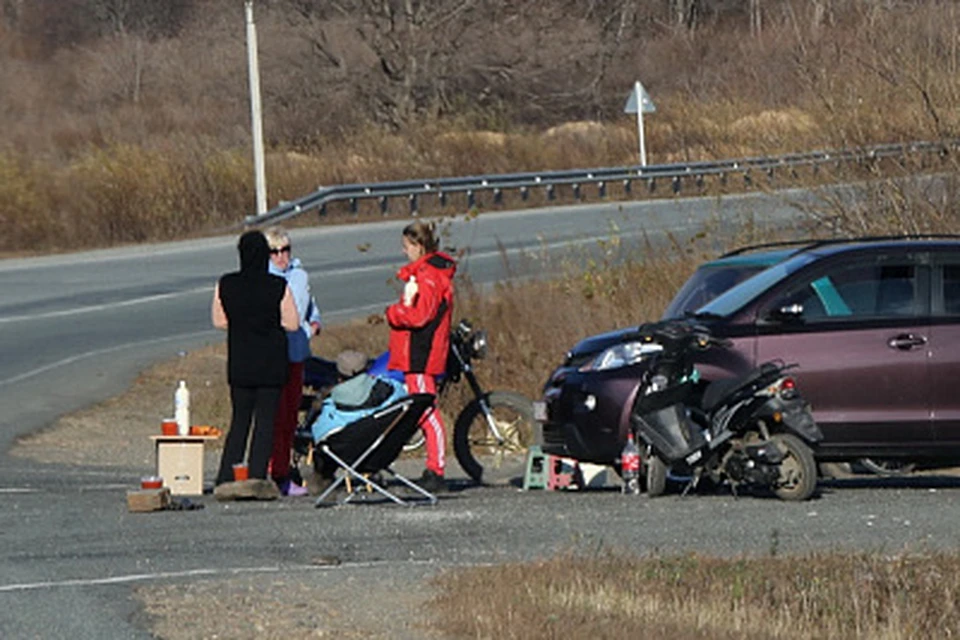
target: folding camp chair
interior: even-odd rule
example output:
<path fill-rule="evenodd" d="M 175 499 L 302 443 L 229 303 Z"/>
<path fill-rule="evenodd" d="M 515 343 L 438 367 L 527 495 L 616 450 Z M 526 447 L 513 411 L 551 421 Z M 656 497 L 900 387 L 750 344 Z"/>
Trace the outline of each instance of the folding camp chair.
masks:
<path fill-rule="evenodd" d="M 331 432 L 316 444 L 314 455 L 322 454 L 337 464 L 343 472 L 317 499 L 316 506 L 325 506 L 325 499 L 342 485 L 346 485 L 348 494 L 336 504 L 344 504 L 361 495 L 363 488 L 368 487 L 397 504 L 408 505 L 413 503 L 409 498 L 405 500 L 385 487 L 386 483 L 371 478 L 383 470 L 431 504 L 436 504 L 437 497 L 395 471 L 391 466 L 402 451 L 404 445 L 418 428 L 422 415 L 435 402 L 435 396 L 428 394 L 412 394 L 372 414 Z"/>

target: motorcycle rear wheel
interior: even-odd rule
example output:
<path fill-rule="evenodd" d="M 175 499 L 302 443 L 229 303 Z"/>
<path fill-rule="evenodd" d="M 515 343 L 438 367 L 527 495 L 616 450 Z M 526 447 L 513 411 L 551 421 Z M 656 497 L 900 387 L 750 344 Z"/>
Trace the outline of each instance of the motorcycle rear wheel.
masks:
<path fill-rule="evenodd" d="M 775 495 L 782 500 L 791 501 L 803 501 L 811 497 L 816 489 L 817 483 L 818 470 L 812 450 L 799 438 L 793 434 L 783 433 L 778 433 L 771 436 L 772 440 L 785 455 L 779 469 L 780 478 L 774 490 Z"/>
<path fill-rule="evenodd" d="M 479 484 L 508 484 L 517 478 L 522 479 L 526 466 L 528 447 L 540 441 L 538 425 L 533 418 L 532 401 L 519 393 L 494 391 L 485 396 L 503 442 L 498 442 L 489 427 L 478 400 L 474 400 L 462 410 L 456 421 L 453 442 L 456 457 L 461 467 L 473 481 Z"/>

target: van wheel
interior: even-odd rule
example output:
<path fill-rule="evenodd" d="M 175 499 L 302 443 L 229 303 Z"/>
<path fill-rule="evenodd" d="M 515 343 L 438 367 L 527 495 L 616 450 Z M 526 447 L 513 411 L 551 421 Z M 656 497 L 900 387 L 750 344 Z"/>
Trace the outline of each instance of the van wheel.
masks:
<path fill-rule="evenodd" d="M 773 489 L 775 494 L 781 499 L 791 501 L 801 501 L 810 498 L 813 494 L 817 485 L 817 466 L 811 449 L 799 438 L 793 434 L 779 433 L 771 437 L 783 454 L 784 458 L 779 469 L 779 478 L 777 484 Z"/>
<path fill-rule="evenodd" d="M 916 468 L 916 464 L 905 461 L 892 459 L 884 459 L 862 458 L 858 461 L 860 465 L 871 473 L 883 477 L 897 477 L 911 474 Z"/>
<path fill-rule="evenodd" d="M 667 468 L 665 463 L 656 455 L 650 455 L 646 461 L 646 490 L 648 497 L 652 498 L 660 496 L 664 494 L 666 489 L 667 475 Z"/>

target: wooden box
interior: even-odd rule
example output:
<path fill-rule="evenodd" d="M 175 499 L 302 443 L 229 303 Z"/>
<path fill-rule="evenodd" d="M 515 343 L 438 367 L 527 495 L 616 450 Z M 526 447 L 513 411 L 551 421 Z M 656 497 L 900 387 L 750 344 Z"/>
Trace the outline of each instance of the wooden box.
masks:
<path fill-rule="evenodd" d="M 171 494 L 170 489 L 164 487 L 159 489 L 140 489 L 127 492 L 127 503 L 129 512 L 148 512 L 162 510 L 169 506 L 171 498 Z"/>
<path fill-rule="evenodd" d="M 150 438 L 155 442 L 156 464 L 156 475 L 163 478 L 164 488 L 168 488 L 173 495 L 201 495 L 203 491 L 204 465 L 204 443 L 208 440 L 216 440 L 215 436 L 171 436 L 155 435 Z"/>

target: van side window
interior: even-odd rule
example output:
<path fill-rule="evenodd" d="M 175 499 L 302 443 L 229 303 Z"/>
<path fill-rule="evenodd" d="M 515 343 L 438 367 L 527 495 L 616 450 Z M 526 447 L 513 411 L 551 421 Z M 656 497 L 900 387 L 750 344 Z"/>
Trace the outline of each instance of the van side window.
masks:
<path fill-rule="evenodd" d="M 920 313 L 917 298 L 917 267 L 912 264 L 862 264 L 843 265 L 800 286 L 786 299 L 789 303 L 798 302 L 804 306 L 803 318 L 809 322 L 888 317 L 907 317 L 916 316 Z M 957 269 L 957 287 L 960 292 L 960 268 Z M 960 313 L 960 296 L 955 303 Z"/>
<path fill-rule="evenodd" d="M 945 313 L 951 315 L 960 315 L 960 265 L 943 265 L 943 304 Z"/>

